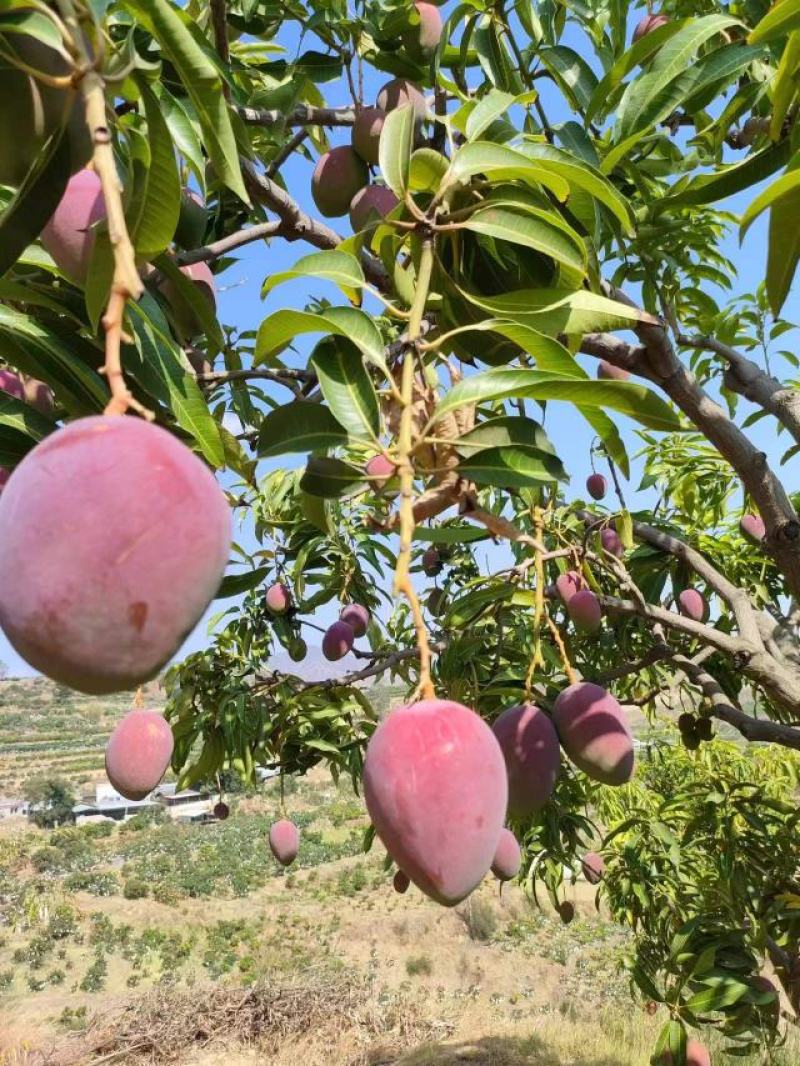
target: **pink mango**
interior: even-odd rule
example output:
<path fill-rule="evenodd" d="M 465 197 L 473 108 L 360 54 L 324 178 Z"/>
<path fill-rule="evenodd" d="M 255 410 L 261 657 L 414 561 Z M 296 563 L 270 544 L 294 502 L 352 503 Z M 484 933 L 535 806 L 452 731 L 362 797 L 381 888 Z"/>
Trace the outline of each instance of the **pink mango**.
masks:
<path fill-rule="evenodd" d="M 612 380 L 625 381 L 629 379 L 630 375 L 629 371 L 603 360 L 598 364 L 597 373 L 597 378 L 601 380 Z"/>
<path fill-rule="evenodd" d="M 83 169 L 70 178 L 60 203 L 40 234 L 42 243 L 59 268 L 71 281 L 82 285 L 86 279 L 94 243 L 94 225 L 107 215 L 99 177 L 93 170 Z"/>
<path fill-rule="evenodd" d="M 354 642 L 355 636 L 352 627 L 342 620 L 333 623 L 323 635 L 322 650 L 324 657 L 330 661 L 337 661 L 349 652 Z"/>
<path fill-rule="evenodd" d="M 624 547 L 621 539 L 616 530 L 610 527 L 606 527 L 600 531 L 600 540 L 602 548 L 606 551 L 620 558 L 624 553 Z"/>
<path fill-rule="evenodd" d="M 572 597 L 576 593 L 582 589 L 584 584 L 581 574 L 576 571 L 569 571 L 564 574 L 559 575 L 555 583 L 556 590 L 563 603 L 566 605 Z"/>
<path fill-rule="evenodd" d="M 708 616 L 708 604 L 702 595 L 694 589 L 684 589 L 679 594 L 677 598 L 678 606 L 681 614 L 698 622 L 705 622 Z"/>
<path fill-rule="evenodd" d="M 298 828 L 289 819 L 280 819 L 270 827 L 268 840 L 270 849 L 276 860 L 283 866 L 288 866 L 294 861 L 298 854 L 300 837 Z"/>
<path fill-rule="evenodd" d="M 445 906 L 454 906 L 474 890 L 491 867 L 506 812 L 508 790 L 505 764 L 500 746 L 486 723 L 470 709 L 453 701 L 430 699 L 392 711 L 377 728 L 369 743 L 364 764 L 363 781 L 366 805 L 378 835 L 395 862 L 424 893 Z"/>
<path fill-rule="evenodd" d="M 367 185 L 358 191 L 352 199 L 349 209 L 349 217 L 351 226 L 354 232 L 359 232 L 365 229 L 368 225 L 376 223 L 383 219 L 400 203 L 394 193 L 385 186 L 377 185 Z"/>
<path fill-rule="evenodd" d="M 169 765 L 173 750 L 173 736 L 171 728 L 160 712 L 153 710 L 134 710 L 126 715 L 117 725 L 110 736 L 105 753 L 105 766 L 108 779 L 119 794 L 130 800 L 140 800 L 152 792 L 162 779 Z"/>
<path fill-rule="evenodd" d="M 542 808 L 548 801 L 554 789 L 560 768 L 560 748 L 556 731 L 549 717 L 535 705 L 529 703 L 505 709 L 491 727 L 504 755 L 508 778 L 508 813 L 513 817 L 526 817 Z"/>
<path fill-rule="evenodd" d="M 495 876 L 502 881 L 508 881 L 514 879 L 519 872 L 522 857 L 519 844 L 513 833 L 508 828 L 503 828 L 498 841 L 491 869 Z"/>
<path fill-rule="evenodd" d="M 745 514 L 740 521 L 740 530 L 745 537 L 750 540 L 757 543 L 763 541 L 766 535 L 766 529 L 764 521 L 760 516 L 752 514 Z"/>
<path fill-rule="evenodd" d="M 340 613 L 340 620 L 351 627 L 356 638 L 363 637 L 366 633 L 370 617 L 369 611 L 362 604 L 350 604 L 343 607 Z"/>
<path fill-rule="evenodd" d="M 267 608 L 273 615 L 282 615 L 286 613 L 291 606 L 292 601 L 290 592 L 286 585 L 281 582 L 275 582 L 268 589 L 265 598 Z"/>
<path fill-rule="evenodd" d="M 603 878 L 605 871 L 605 864 L 602 856 L 595 852 L 587 852 L 581 860 L 581 866 L 583 875 L 588 882 L 593 885 L 598 885 Z"/>
<path fill-rule="evenodd" d="M 566 605 L 567 612 L 577 631 L 587 633 L 596 631 L 600 627 L 602 620 L 602 609 L 597 597 L 591 590 L 583 589 L 572 596 Z"/>
<path fill-rule="evenodd" d="M 607 489 L 607 483 L 605 478 L 602 474 L 594 473 L 587 478 L 586 487 L 588 494 L 595 500 L 599 501 L 605 497 Z"/>
<path fill-rule="evenodd" d="M 227 500 L 209 470 L 186 446 L 162 428 L 133 416 L 93 416 L 74 421 L 48 436 L 23 458 L 0 496 L 0 566 L 5 576 L 0 588 L 0 625 L 11 643 L 30 665 L 57 681 L 87 693 L 100 694 L 129 689 L 155 676 L 181 645 L 217 591 L 230 554 L 231 518 Z"/>
<path fill-rule="evenodd" d="M 589 682 L 579 682 L 562 691 L 554 703 L 553 719 L 564 750 L 575 765 L 589 776 L 608 785 L 620 785 L 630 781 L 634 770 L 634 753 L 632 737 L 622 708 L 613 696 L 600 686 Z"/>

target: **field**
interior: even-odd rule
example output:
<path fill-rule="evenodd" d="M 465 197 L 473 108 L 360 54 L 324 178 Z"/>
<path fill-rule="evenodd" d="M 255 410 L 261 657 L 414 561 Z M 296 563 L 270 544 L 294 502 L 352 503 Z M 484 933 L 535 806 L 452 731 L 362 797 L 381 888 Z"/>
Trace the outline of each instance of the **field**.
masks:
<path fill-rule="evenodd" d="M 501 889 L 489 879 L 466 905 L 442 910 L 413 888 L 403 897 L 394 892 L 379 846 L 362 853 L 364 830 L 368 824 L 360 799 L 318 770 L 299 783 L 288 782 L 285 799 L 287 811 L 303 830 L 300 858 L 291 872 L 282 871 L 266 848 L 266 833 L 280 806 L 277 782 L 270 782 L 258 795 L 234 797 L 227 822 L 201 826 L 165 824 L 140 816 L 126 825 L 91 825 L 43 832 L 16 818 L 0 822 L 0 1062 L 3 1066 L 76 1066 L 94 1062 L 182 1063 L 185 1066 L 267 1062 L 283 1066 L 647 1066 L 653 1036 L 664 1022 L 632 1002 L 620 963 L 627 946 L 627 935 L 594 909 L 594 891 L 581 882 L 570 889 L 579 917 L 564 927 L 551 910 L 539 910 L 518 887 Z M 1 719 L 16 774 L 31 773 L 23 744 L 47 750 L 44 720 L 52 711 L 51 734 L 76 741 L 89 727 L 95 747 L 86 742 L 85 760 L 95 751 L 100 755 L 109 721 L 125 707 L 65 698 L 60 724 L 57 699 L 27 713 L 17 705 Z M 798 1045 L 789 1045 L 775 1066 L 798 1062 Z M 98 754 L 91 768 L 74 772 L 73 781 L 96 776 Z M 31 682 L 11 689 L 24 697 Z M 24 741 L 11 739 L 22 722 Z M 748 1061 L 717 1056 L 717 1063 Z"/>

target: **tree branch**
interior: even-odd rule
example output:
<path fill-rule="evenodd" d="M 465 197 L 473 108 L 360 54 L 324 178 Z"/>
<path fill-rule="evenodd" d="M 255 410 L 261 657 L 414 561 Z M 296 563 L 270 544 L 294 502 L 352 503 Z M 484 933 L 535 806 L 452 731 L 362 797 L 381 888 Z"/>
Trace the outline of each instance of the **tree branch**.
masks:
<path fill-rule="evenodd" d="M 231 251 L 253 242 L 281 235 L 283 223 L 272 221 L 248 227 L 231 234 L 205 246 L 180 253 L 175 256 L 175 261 L 180 265 L 194 264 L 201 261 L 212 262 Z"/>
<path fill-rule="evenodd" d="M 676 341 L 682 346 L 711 351 L 725 359 L 728 365 L 723 381 L 726 387 L 765 409 L 782 423 L 796 441 L 800 444 L 800 390 L 786 387 L 761 369 L 756 363 L 729 346 L 710 336 L 691 336 L 679 335 Z"/>
<path fill-rule="evenodd" d="M 598 598 L 604 609 L 612 613 L 642 617 L 693 637 L 729 655 L 751 656 L 758 650 L 741 638 L 733 637 L 718 630 L 713 627 L 655 605 L 599 594 Z"/>
<path fill-rule="evenodd" d="M 673 659 L 676 665 L 699 687 L 711 705 L 712 716 L 730 725 L 749 741 L 760 741 L 779 744 L 800 751 L 800 729 L 768 720 L 754 718 L 731 704 L 728 698 L 715 678 L 688 657 L 677 655 Z"/>
<path fill-rule="evenodd" d="M 791 594 L 800 597 L 800 521 L 782 484 L 768 464 L 766 454 L 755 447 L 747 436 L 728 416 L 721 406 L 704 391 L 676 355 L 663 324 L 655 325 L 641 321 L 633 327 L 643 347 L 628 346 L 629 369 L 656 382 L 733 467 L 757 506 L 767 528 L 765 543 L 785 577 Z M 640 310 L 635 302 L 613 286 L 604 285 L 607 294 L 620 302 Z"/>
<path fill-rule="evenodd" d="M 301 105 L 288 114 L 280 110 L 264 110 L 238 106 L 234 109 L 246 124 L 270 128 L 281 125 L 288 127 L 319 126 L 336 127 L 351 126 L 355 123 L 356 111 L 354 106 L 330 107 L 316 107 Z"/>

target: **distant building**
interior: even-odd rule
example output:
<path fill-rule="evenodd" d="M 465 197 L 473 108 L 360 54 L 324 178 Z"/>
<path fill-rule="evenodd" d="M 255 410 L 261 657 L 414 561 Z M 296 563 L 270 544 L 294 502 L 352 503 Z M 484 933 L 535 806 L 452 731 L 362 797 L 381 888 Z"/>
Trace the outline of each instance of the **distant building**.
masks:
<path fill-rule="evenodd" d="M 212 818 L 213 801 L 207 794 L 188 789 L 177 792 L 174 783 L 160 786 L 145 798 L 137 801 L 127 799 L 119 794 L 109 783 L 96 784 L 94 802 L 85 801 L 74 806 L 73 811 L 77 825 L 104 820 L 124 821 L 146 810 L 166 809 L 171 819 L 184 822 L 204 821 Z"/>
<path fill-rule="evenodd" d="M 18 816 L 28 816 L 30 809 L 30 805 L 23 799 L 19 797 L 0 797 L 0 819 Z"/>

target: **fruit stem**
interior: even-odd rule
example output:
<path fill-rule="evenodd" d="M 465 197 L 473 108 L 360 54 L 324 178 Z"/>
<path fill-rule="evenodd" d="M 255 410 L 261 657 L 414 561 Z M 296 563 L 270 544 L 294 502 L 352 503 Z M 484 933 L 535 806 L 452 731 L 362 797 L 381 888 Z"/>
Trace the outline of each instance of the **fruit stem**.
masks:
<path fill-rule="evenodd" d="M 398 469 L 400 480 L 400 543 L 394 581 L 394 596 L 404 595 L 408 601 L 416 633 L 420 664 L 419 691 L 423 699 L 433 698 L 435 694 L 430 674 L 431 655 L 427 632 L 419 601 L 410 578 L 410 557 L 415 525 L 414 512 L 413 419 L 413 398 L 417 344 L 429 291 L 434 261 L 433 237 L 427 235 L 423 240 L 414 299 L 410 312 L 407 344 L 404 352 L 401 383 L 401 399 L 402 407 L 398 437 Z"/>
<path fill-rule="evenodd" d="M 537 504 L 533 509 L 533 523 L 537 545 L 534 550 L 536 580 L 534 594 L 533 645 L 533 651 L 526 676 L 525 687 L 526 700 L 530 699 L 536 667 L 543 667 L 545 662 L 542 650 L 541 631 L 544 608 L 544 583 L 545 579 L 542 546 L 542 541 L 544 526 L 542 508 Z"/>
<path fill-rule="evenodd" d="M 93 59 L 72 0 L 58 0 L 59 9 L 71 36 L 72 49 L 79 62 L 80 89 L 84 99 L 87 125 L 93 142 L 93 166 L 100 180 L 107 218 L 108 233 L 114 259 L 114 269 L 108 304 L 102 321 L 105 332 L 105 364 L 102 370 L 108 380 L 111 398 L 105 410 L 106 415 L 125 414 L 128 409 L 133 409 L 148 419 L 155 417 L 131 395 L 125 384 L 121 363 L 121 345 L 125 306 L 128 299 L 138 299 L 143 291 L 143 284 L 136 265 L 134 251 L 127 229 L 121 195 L 122 190 L 114 158 L 112 137 L 107 124 L 104 80 L 93 66 Z"/>
<path fill-rule="evenodd" d="M 556 644 L 562 663 L 566 677 L 570 685 L 578 683 L 579 679 L 577 673 L 572 665 L 564 643 L 562 635 L 558 627 L 550 616 L 549 611 L 545 610 L 545 616 L 552 635 Z"/>

